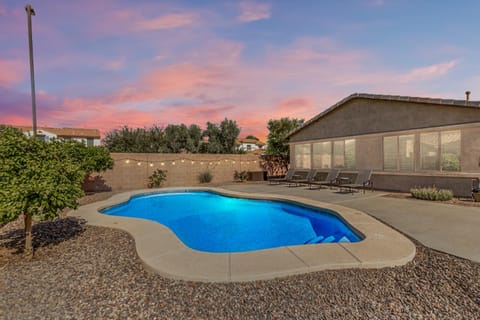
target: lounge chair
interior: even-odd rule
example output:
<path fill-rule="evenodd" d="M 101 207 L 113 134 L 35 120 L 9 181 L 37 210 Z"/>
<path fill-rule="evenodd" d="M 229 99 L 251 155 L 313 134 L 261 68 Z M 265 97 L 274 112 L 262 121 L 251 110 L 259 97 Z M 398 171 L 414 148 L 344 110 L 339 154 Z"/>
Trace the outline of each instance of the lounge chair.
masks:
<path fill-rule="evenodd" d="M 267 179 L 270 185 L 271 184 L 277 184 L 284 183 L 291 179 L 294 174 L 295 170 L 291 168 L 290 167 L 284 177 L 275 177 L 269 178 Z"/>
<path fill-rule="evenodd" d="M 356 188 L 362 188 L 364 194 L 365 192 L 365 188 L 368 187 L 373 191 L 373 183 L 371 179 L 372 171 L 373 170 L 360 170 L 357 175 L 354 183 L 341 184 L 338 186 L 342 189 L 343 188 L 347 188 L 353 195 L 353 190 Z"/>
<path fill-rule="evenodd" d="M 316 172 L 316 173 L 308 184 L 310 190 L 312 187 L 312 185 L 318 185 L 320 188 L 325 185 L 326 186 L 331 186 L 335 184 L 340 172 L 340 170 L 336 169 L 332 169 L 331 168 L 325 178 L 325 172 L 319 171 Z"/>
<path fill-rule="evenodd" d="M 296 185 L 294 186 L 299 186 L 303 184 L 307 184 L 311 181 L 312 177 L 316 174 L 316 170 L 314 169 L 310 169 L 312 170 L 296 170 L 294 174 L 291 179 L 288 180 L 289 186 Z"/>

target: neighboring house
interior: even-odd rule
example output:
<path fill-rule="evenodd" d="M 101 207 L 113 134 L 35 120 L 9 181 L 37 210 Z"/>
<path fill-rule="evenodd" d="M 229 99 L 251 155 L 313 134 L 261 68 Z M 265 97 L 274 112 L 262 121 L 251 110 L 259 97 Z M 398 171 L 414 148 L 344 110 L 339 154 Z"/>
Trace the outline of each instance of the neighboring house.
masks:
<path fill-rule="evenodd" d="M 240 150 L 248 152 L 257 150 L 261 149 L 262 150 L 264 149 L 265 143 L 255 139 L 254 139 L 241 138 L 237 140 L 238 148 Z"/>
<path fill-rule="evenodd" d="M 315 168 L 320 169 L 339 168 L 346 173 L 363 169 L 373 169 L 374 188 L 386 190 L 408 191 L 414 186 L 433 186 L 450 189 L 458 196 L 470 196 L 472 179 L 480 178 L 480 101 L 463 100 L 457 100 L 365 94 L 353 94 L 337 103 L 308 121 L 288 135 L 292 167 L 297 168 Z"/>
<path fill-rule="evenodd" d="M 100 131 L 97 129 L 71 128 L 59 128 L 41 127 L 37 127 L 37 136 L 40 140 L 47 141 L 47 142 L 53 138 L 57 139 L 68 140 L 75 140 L 84 143 L 88 146 L 99 146 L 101 141 L 100 138 Z M 33 130 L 31 126 L 13 126 L 21 130 L 28 136 L 33 136 Z"/>

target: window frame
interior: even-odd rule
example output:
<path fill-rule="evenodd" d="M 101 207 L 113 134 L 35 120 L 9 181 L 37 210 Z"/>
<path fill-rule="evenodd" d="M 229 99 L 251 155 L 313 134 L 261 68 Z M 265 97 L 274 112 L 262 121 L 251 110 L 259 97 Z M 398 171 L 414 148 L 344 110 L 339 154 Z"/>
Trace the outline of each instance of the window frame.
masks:
<path fill-rule="evenodd" d="M 423 132 L 419 133 L 419 142 L 420 146 L 419 149 L 420 169 L 425 172 L 462 172 L 461 159 L 461 147 L 462 137 L 461 130 L 438 130 L 434 131 Z M 442 140 L 442 135 L 449 132 L 453 132 L 458 133 L 458 170 L 445 170 L 443 163 L 444 161 L 443 156 L 444 158 L 444 144 Z M 421 139 L 422 135 L 426 135 L 427 134 L 435 134 L 438 142 L 437 147 L 437 158 L 436 160 L 438 164 L 438 168 L 432 169 L 424 169 L 423 164 L 422 148 Z"/>
<path fill-rule="evenodd" d="M 416 164 L 415 153 L 415 149 L 416 135 L 411 133 L 412 134 L 403 134 L 383 136 L 382 139 L 383 166 L 383 171 L 394 172 L 415 172 Z M 400 141 L 401 137 L 411 137 L 413 142 L 413 148 L 412 157 L 413 159 L 411 168 L 407 170 L 402 170 L 401 165 L 401 145 Z M 395 151 L 395 168 L 386 168 L 385 163 L 385 138 L 395 138 L 395 142 L 396 146 Z"/>

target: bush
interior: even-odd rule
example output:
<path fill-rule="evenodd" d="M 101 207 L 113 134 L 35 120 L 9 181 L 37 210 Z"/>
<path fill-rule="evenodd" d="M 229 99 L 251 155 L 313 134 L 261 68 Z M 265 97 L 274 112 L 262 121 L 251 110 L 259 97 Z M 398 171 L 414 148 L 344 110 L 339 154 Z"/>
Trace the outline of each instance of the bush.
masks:
<path fill-rule="evenodd" d="M 163 183 L 166 179 L 167 170 L 158 169 L 153 172 L 153 173 L 149 178 L 148 188 L 157 188 L 161 187 Z"/>
<path fill-rule="evenodd" d="M 410 189 L 410 194 L 411 192 L 412 196 L 418 199 L 436 201 L 445 201 L 450 200 L 453 198 L 453 194 L 451 190 L 442 189 L 438 189 L 434 187 L 432 188 L 414 188 Z"/>
<path fill-rule="evenodd" d="M 210 183 L 213 178 L 213 176 L 209 170 L 202 172 L 198 175 L 198 179 L 200 183 Z"/>
<path fill-rule="evenodd" d="M 247 180 L 248 175 L 247 171 L 243 171 L 239 172 L 240 171 L 235 170 L 234 175 L 234 180 L 238 180 L 242 182 L 246 180 Z"/>

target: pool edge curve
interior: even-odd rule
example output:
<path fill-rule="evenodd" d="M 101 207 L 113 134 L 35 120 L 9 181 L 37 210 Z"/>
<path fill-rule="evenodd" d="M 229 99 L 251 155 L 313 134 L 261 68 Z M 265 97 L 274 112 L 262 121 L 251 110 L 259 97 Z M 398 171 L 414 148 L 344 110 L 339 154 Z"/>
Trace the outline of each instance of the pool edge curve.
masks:
<path fill-rule="evenodd" d="M 408 238 L 372 217 L 361 211 L 334 204 L 297 197 L 271 194 L 250 194 L 211 187 L 175 187 L 177 188 L 144 189 L 119 193 L 106 200 L 82 206 L 67 214 L 87 220 L 87 224 L 120 229 L 129 233 L 134 238 L 138 257 L 149 270 L 169 278 L 194 281 L 217 282 L 229 282 L 263 280 L 323 270 L 354 268 L 378 268 L 404 265 L 414 258 L 416 251 L 415 246 Z M 193 250 L 185 246 L 170 229 L 156 222 L 135 218 L 130 218 L 100 214 L 100 210 L 128 201 L 132 196 L 151 193 L 174 192 L 176 191 L 208 191 L 228 196 L 253 199 L 285 201 L 332 210 L 351 227 L 364 236 L 362 241 L 351 243 L 338 243 L 291 246 L 236 253 L 211 253 Z"/>

